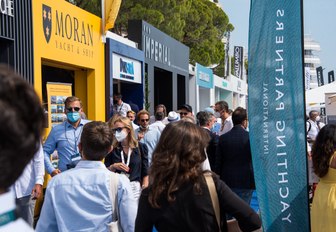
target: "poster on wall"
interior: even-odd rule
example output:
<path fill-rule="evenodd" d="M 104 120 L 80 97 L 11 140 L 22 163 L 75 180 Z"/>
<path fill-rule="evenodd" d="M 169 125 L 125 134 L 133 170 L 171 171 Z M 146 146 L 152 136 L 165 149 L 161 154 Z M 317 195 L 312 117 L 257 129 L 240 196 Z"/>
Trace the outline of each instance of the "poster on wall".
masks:
<path fill-rule="evenodd" d="M 67 83 L 47 83 L 48 108 L 48 124 L 52 127 L 65 121 L 66 120 L 66 116 L 64 112 L 65 106 L 64 102 L 67 97 L 72 96 L 72 85 Z"/>

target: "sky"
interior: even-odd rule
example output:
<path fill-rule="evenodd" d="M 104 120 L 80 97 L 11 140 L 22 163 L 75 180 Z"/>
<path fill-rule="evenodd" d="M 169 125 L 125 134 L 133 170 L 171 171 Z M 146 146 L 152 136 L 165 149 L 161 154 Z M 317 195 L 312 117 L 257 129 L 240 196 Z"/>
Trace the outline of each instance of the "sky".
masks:
<path fill-rule="evenodd" d="M 325 68 L 324 72 L 324 76 L 327 76 L 327 72 L 334 70 L 336 71 L 336 23 L 335 25 L 336 17 L 336 0 L 303 0 L 304 8 L 304 33 L 310 35 L 312 39 L 319 43 L 321 47 L 321 51 L 316 54 L 320 57 L 322 67 Z M 229 18 L 230 22 L 234 25 L 235 29 L 231 34 L 230 41 L 230 53 L 232 56 L 233 46 L 243 46 L 247 52 L 248 46 L 248 34 L 249 16 L 250 0 L 219 0 L 219 2 Z"/>

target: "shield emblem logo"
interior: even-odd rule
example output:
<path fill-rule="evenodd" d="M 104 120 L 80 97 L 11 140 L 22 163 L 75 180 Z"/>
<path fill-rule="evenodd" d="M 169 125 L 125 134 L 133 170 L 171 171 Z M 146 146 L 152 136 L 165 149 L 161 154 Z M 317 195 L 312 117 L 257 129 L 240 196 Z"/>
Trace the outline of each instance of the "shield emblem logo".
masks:
<path fill-rule="evenodd" d="M 43 4 L 42 7 L 42 11 L 43 29 L 45 38 L 47 42 L 48 44 L 49 42 L 51 37 L 52 27 L 52 16 L 51 7 L 48 6 Z"/>

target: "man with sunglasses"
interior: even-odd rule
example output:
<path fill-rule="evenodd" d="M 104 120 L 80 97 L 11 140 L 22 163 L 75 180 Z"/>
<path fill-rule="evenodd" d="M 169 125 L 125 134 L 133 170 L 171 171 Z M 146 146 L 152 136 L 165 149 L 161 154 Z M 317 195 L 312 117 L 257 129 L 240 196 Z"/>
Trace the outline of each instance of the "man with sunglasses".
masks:
<path fill-rule="evenodd" d="M 70 96 L 65 101 L 65 113 L 67 116 L 67 121 L 53 127 L 43 147 L 45 158 L 45 167 L 48 173 L 52 176 L 56 175 L 63 171 L 73 168 L 78 163 L 81 158 L 78 148 L 83 127 L 89 121 L 87 120 L 81 119 L 82 108 L 82 104 L 80 99 L 74 96 Z M 54 168 L 51 162 L 50 156 L 56 149 L 58 153 L 58 168 Z"/>
<path fill-rule="evenodd" d="M 137 117 L 138 122 L 140 126 L 135 131 L 136 138 L 141 142 L 147 145 L 148 151 L 148 166 L 150 166 L 152 157 L 152 154 L 159 140 L 161 134 L 159 130 L 155 127 L 151 127 L 149 124 L 150 116 L 149 112 L 145 110 L 142 110 L 138 112 Z"/>
<path fill-rule="evenodd" d="M 192 107 L 189 105 L 187 104 L 185 104 L 181 106 L 178 112 L 179 112 L 180 116 L 181 119 L 187 116 L 189 116 L 193 117 Z"/>

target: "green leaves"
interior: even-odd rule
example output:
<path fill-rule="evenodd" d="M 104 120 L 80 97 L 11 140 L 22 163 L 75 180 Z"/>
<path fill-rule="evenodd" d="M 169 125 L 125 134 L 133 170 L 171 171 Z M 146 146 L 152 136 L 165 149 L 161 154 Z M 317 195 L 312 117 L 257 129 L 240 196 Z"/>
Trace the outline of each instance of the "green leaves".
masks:
<path fill-rule="evenodd" d="M 223 75 L 224 53 L 224 47 L 222 39 L 225 32 L 234 30 L 234 28 L 225 12 L 215 4 L 208 0 L 123 0 L 121 6 L 113 31 L 118 34 L 123 35 L 127 33 L 128 20 L 135 19 L 142 19 L 146 21 L 172 37 L 190 47 L 190 62 L 194 64 L 197 62 L 205 66 L 209 66 L 213 64 L 220 64 L 214 70 L 215 73 L 221 76 Z M 89 1 L 79 0 L 68 0 L 78 6 L 95 14 L 100 16 L 100 0 L 93 0 Z"/>

